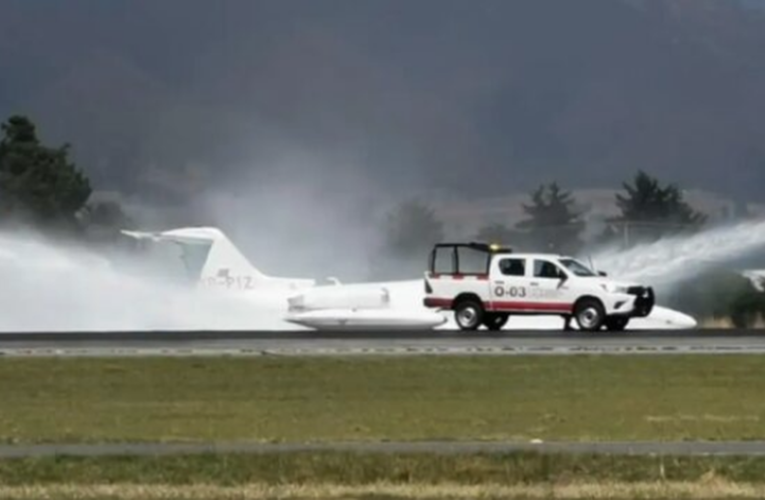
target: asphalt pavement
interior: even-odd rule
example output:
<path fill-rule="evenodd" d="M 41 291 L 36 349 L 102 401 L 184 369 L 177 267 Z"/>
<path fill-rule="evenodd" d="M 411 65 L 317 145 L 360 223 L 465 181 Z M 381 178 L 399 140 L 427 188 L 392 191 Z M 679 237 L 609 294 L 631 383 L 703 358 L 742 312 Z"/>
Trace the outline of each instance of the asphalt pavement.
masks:
<path fill-rule="evenodd" d="M 617 333 L 593 333 L 550 331 L 459 332 L 439 330 L 394 331 L 257 331 L 69 332 L 0 333 L 0 356 L 146 356 L 152 355 L 175 356 L 210 355 L 250 356 L 265 355 L 400 355 L 423 354 L 443 355 L 454 354 L 495 355 L 649 354 L 695 354 L 765 353 L 765 330 L 642 330 Z"/>

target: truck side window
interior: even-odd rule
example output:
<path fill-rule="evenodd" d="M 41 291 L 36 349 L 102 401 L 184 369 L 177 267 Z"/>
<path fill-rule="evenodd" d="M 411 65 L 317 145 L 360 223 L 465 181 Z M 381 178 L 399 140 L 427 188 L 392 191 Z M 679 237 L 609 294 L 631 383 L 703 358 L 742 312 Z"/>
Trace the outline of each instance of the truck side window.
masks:
<path fill-rule="evenodd" d="M 507 259 L 502 259 L 499 263 L 500 272 L 504 275 L 509 276 L 525 276 L 525 259 L 511 258 L 505 258 Z"/>
<path fill-rule="evenodd" d="M 455 274 L 454 261 L 454 249 L 450 247 L 436 248 L 435 258 L 432 271 L 437 274 Z"/>
<path fill-rule="evenodd" d="M 534 260 L 534 277 L 545 278 L 552 278 L 557 279 L 563 276 L 563 272 L 553 263 L 548 261 L 540 260 Z"/>
<path fill-rule="evenodd" d="M 457 247 L 458 268 L 457 271 L 460 274 L 472 275 L 488 273 L 489 258 L 489 254 L 485 251 L 467 247 Z"/>

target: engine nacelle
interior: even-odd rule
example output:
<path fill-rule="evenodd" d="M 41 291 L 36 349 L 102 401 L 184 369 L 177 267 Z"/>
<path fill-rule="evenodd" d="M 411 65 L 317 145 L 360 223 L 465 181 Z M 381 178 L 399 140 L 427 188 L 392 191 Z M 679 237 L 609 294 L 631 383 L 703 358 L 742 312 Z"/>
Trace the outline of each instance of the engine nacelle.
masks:
<path fill-rule="evenodd" d="M 388 290 L 384 288 L 358 288 L 351 286 L 333 286 L 311 289 L 288 299 L 289 311 L 294 312 L 322 310 L 327 309 L 380 309 L 390 307 L 390 296 Z"/>

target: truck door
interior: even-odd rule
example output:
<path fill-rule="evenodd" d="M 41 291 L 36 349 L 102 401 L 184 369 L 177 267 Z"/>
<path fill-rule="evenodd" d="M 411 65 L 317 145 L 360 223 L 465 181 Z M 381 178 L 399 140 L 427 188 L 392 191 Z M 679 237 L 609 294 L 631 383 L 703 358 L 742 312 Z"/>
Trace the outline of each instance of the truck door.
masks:
<path fill-rule="evenodd" d="M 529 288 L 531 299 L 535 304 L 535 309 L 541 312 L 547 312 L 554 314 L 572 313 L 574 298 L 569 285 L 567 272 L 551 260 L 535 258 L 533 262 L 532 278 L 529 282 Z"/>
<path fill-rule="evenodd" d="M 529 292 L 527 272 L 527 259 L 523 257 L 503 257 L 496 259 L 491 270 L 491 311 L 505 311 L 509 312 L 522 309 L 524 304 L 528 300 Z"/>

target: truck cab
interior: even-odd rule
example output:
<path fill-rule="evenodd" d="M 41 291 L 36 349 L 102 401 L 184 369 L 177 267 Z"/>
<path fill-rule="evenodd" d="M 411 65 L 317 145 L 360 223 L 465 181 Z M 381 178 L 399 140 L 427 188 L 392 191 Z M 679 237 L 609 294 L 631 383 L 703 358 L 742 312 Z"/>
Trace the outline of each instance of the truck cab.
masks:
<path fill-rule="evenodd" d="M 474 330 L 482 326 L 492 330 L 500 330 L 511 315 L 559 315 L 568 322 L 574 318 L 580 330 L 597 331 L 604 328 L 614 331 L 624 330 L 632 317 L 644 317 L 650 314 L 655 302 L 654 292 L 651 287 L 617 282 L 607 278 L 604 273 L 598 273 L 573 257 L 543 253 L 516 253 L 509 247 L 472 242 L 468 243 L 441 243 L 434 246 L 425 275 L 425 293 L 424 303 L 426 307 L 454 311 L 455 321 L 461 330 Z"/>

